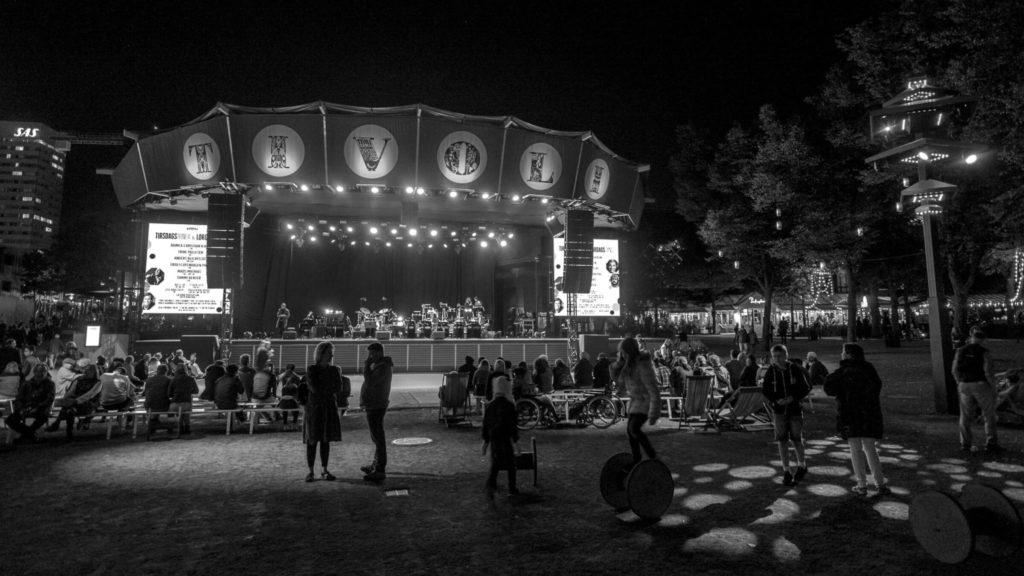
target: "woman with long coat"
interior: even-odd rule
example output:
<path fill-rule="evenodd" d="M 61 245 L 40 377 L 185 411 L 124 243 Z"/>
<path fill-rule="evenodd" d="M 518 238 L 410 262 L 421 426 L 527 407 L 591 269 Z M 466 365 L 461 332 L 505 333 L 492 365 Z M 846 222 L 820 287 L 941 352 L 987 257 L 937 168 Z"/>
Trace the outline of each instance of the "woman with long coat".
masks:
<path fill-rule="evenodd" d="M 638 341 L 633 337 L 627 337 L 621 341 L 618 350 L 618 360 L 611 368 L 612 376 L 616 383 L 627 390 L 630 398 L 627 423 L 627 436 L 634 462 L 640 463 L 642 457 L 641 448 L 651 460 L 657 457 L 655 450 L 642 428 L 645 423 L 655 425 L 660 416 L 661 404 L 659 389 L 651 356 L 645 351 L 641 352 Z"/>
<path fill-rule="evenodd" d="M 881 380 L 873 365 L 865 360 L 863 348 L 856 344 L 843 344 L 840 367 L 826 377 L 824 387 L 826 394 L 836 397 L 837 417 L 837 433 L 849 442 L 853 468 L 857 483 L 853 488 L 854 493 L 867 495 L 865 461 L 870 469 L 878 494 L 883 495 L 892 493 L 885 482 L 875 444 L 883 437 L 883 418 L 880 401 Z"/>
<path fill-rule="evenodd" d="M 300 400 L 304 397 L 305 403 L 303 429 L 303 440 L 306 446 L 306 458 L 309 471 L 305 482 L 314 482 L 314 467 L 318 442 L 322 469 L 321 478 L 332 482 L 337 478 L 328 471 L 330 442 L 342 440 L 340 418 L 338 412 L 338 401 L 342 392 L 342 375 L 340 367 L 333 365 L 334 348 L 331 342 L 321 342 L 317 347 L 315 353 L 315 364 L 308 367 L 304 385 L 306 389 L 305 394 L 300 392 Z"/>

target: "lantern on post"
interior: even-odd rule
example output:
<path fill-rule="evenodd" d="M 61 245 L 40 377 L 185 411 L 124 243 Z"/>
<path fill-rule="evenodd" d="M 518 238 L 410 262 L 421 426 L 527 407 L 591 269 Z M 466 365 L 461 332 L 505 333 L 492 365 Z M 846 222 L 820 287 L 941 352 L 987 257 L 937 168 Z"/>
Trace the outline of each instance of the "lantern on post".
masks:
<path fill-rule="evenodd" d="M 928 301 L 929 327 L 934 401 L 937 412 L 959 414 L 959 404 L 956 384 L 951 374 L 952 348 L 950 320 L 946 311 L 943 279 L 945 275 L 940 257 L 936 224 L 933 220 L 942 214 L 945 200 L 956 190 L 957 186 L 928 178 L 928 167 L 934 163 L 962 160 L 971 165 L 986 148 L 982 145 L 957 141 L 948 137 L 950 126 L 963 124 L 969 117 L 976 99 L 949 89 L 932 85 L 926 76 L 917 76 L 908 79 L 904 90 L 870 113 L 871 138 L 891 147 L 864 160 L 877 167 L 879 162 L 917 168 L 918 182 L 908 186 L 909 179 L 903 178 L 904 188 L 897 209 L 913 207 L 923 226 L 929 296 Z"/>

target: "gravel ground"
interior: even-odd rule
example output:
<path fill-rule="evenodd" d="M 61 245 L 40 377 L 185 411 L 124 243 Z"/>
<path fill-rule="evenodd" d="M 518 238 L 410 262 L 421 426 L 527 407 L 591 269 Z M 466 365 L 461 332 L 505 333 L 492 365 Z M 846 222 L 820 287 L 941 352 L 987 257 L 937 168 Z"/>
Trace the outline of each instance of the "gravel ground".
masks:
<path fill-rule="evenodd" d="M 389 446 L 389 475 L 382 485 L 365 483 L 358 468 L 373 457 L 363 415 L 352 412 L 343 418 L 344 441 L 333 445 L 330 468 L 339 480 L 305 483 L 304 449 L 297 434 L 263 424 L 255 435 L 224 435 L 222 423 L 195 423 L 197 433 L 186 439 L 133 440 L 126 433 L 107 441 L 97 426 L 71 443 L 49 434 L 42 443 L 0 452 L 0 482 L 4 495 L 0 516 L 0 574 L 371 574 L 375 575 L 696 573 L 701 574 L 982 574 L 986 576 L 1019 573 L 1024 553 L 1001 559 L 975 555 L 958 567 L 937 563 L 916 542 L 907 519 L 910 501 L 920 490 L 935 489 L 956 493 L 966 482 L 982 481 L 1001 489 L 1019 508 L 1024 507 L 1024 439 L 1020 428 L 1000 428 L 1001 441 L 1010 451 L 1000 458 L 959 454 L 954 417 L 934 414 L 926 344 L 916 342 L 890 351 L 868 341 L 868 357 L 884 376 L 887 435 L 881 453 L 894 495 L 864 498 L 850 494 L 851 471 L 845 446 L 833 438 L 833 401 L 818 395 L 806 419 L 810 475 L 794 489 L 780 485 L 778 456 L 769 432 L 690 433 L 663 419 L 650 434 L 675 479 L 674 500 L 660 522 L 643 522 L 629 512 L 617 514 L 602 500 L 598 488 L 599 471 L 608 456 L 628 449 L 623 423 L 604 430 L 567 425 L 523 433 L 523 446 L 536 437 L 540 467 L 537 487 L 531 486 L 529 472 L 520 472 L 521 495 L 489 497 L 482 488 L 487 465 L 480 455 L 479 427 L 445 428 L 430 409 L 392 411 L 386 420 L 388 438 L 429 438 L 427 445 Z M 1024 352 L 1016 342 L 993 342 L 998 368 L 1024 364 Z M 830 367 L 837 362 L 838 340 L 791 345 L 794 356 L 814 347 Z"/>

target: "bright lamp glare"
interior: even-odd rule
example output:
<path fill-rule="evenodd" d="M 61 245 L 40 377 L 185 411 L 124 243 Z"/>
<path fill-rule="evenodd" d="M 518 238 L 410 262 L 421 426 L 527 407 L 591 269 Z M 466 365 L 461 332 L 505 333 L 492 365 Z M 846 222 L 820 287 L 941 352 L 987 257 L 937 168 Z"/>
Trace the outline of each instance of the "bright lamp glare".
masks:
<path fill-rule="evenodd" d="M 487 248 L 488 246 L 488 245 L 487 241 L 483 240 L 480 242 L 480 246 L 483 248 Z"/>
<path fill-rule="evenodd" d="M 500 246 L 502 247 L 506 247 L 507 245 L 507 241 L 505 240 L 501 240 L 499 243 Z"/>
<path fill-rule="evenodd" d="M 450 198 L 457 198 L 458 196 L 458 192 L 454 190 L 450 190 L 448 194 Z"/>
<path fill-rule="evenodd" d="M 484 200 L 486 200 L 490 198 L 490 194 L 488 192 L 484 192 L 481 196 Z"/>
<path fill-rule="evenodd" d="M 965 158 L 965 162 L 968 164 L 974 164 L 978 159 L 977 155 L 975 154 L 970 154 Z"/>
<path fill-rule="evenodd" d="M 287 223 L 286 226 L 288 230 L 292 230 L 293 229 L 293 225 L 291 223 Z"/>
<path fill-rule="evenodd" d="M 929 160 L 929 156 L 926 152 L 922 151 L 923 152 L 919 152 L 917 156 L 921 160 L 925 161 Z"/>
<path fill-rule="evenodd" d="M 410 236 L 417 236 L 418 232 L 419 231 L 415 228 L 410 228 L 408 232 Z"/>
<path fill-rule="evenodd" d="M 413 187 L 409 186 L 411 187 L 406 187 L 405 192 L 408 194 L 412 194 L 414 191 Z"/>
<path fill-rule="evenodd" d="M 430 230 L 430 235 L 433 237 L 437 237 L 438 235 L 438 230 L 434 229 Z"/>
<path fill-rule="evenodd" d="M 372 235 L 374 235 L 378 234 L 379 231 L 377 227 L 370 227 L 370 229 L 369 230 Z"/>
<path fill-rule="evenodd" d="M 302 184 L 300 187 L 301 191 L 305 191 L 304 192 L 309 190 L 309 186 L 305 184 Z"/>
<path fill-rule="evenodd" d="M 336 191 L 340 193 L 345 191 L 343 190 L 345 190 L 344 186 L 339 185 L 337 186 L 336 187 Z"/>
<path fill-rule="evenodd" d="M 421 187 L 420 187 L 416 189 L 416 194 L 419 195 L 425 195 L 425 189 Z"/>
<path fill-rule="evenodd" d="M 308 231 L 312 231 L 314 230 L 314 226 L 312 225 L 308 225 L 307 227 Z"/>
<path fill-rule="evenodd" d="M 391 228 L 390 231 L 391 235 L 397 235 L 398 231 L 396 228 Z"/>
<path fill-rule="evenodd" d="M 266 184 L 264 187 L 265 190 L 269 191 L 273 190 L 273 186 L 269 184 Z"/>
<path fill-rule="evenodd" d="M 521 200 L 521 196 L 518 194 L 514 194 L 511 198 L 512 201 L 514 202 L 518 202 Z"/>
<path fill-rule="evenodd" d="M 352 233 L 354 231 L 352 227 L 351 226 L 347 226 L 349 227 L 346 227 L 346 231 L 350 233 Z"/>
<path fill-rule="evenodd" d="M 371 193 L 376 194 L 378 194 L 380 191 L 379 187 L 375 186 L 371 187 Z"/>

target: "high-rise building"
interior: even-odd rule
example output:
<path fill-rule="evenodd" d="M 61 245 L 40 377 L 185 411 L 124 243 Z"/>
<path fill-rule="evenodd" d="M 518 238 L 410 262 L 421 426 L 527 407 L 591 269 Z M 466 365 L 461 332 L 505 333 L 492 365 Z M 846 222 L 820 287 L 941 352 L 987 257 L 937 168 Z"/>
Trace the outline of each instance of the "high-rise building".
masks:
<path fill-rule="evenodd" d="M 0 121 L 0 294 L 20 294 L 20 275 L 22 258 L 30 251 L 51 249 L 58 229 L 64 186 L 65 156 L 70 147 L 70 141 L 46 125 L 32 122 L 16 122 Z"/>

